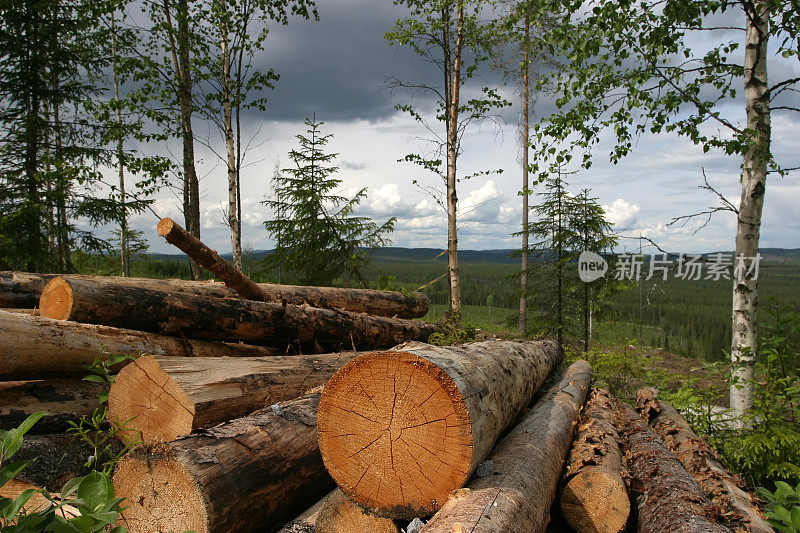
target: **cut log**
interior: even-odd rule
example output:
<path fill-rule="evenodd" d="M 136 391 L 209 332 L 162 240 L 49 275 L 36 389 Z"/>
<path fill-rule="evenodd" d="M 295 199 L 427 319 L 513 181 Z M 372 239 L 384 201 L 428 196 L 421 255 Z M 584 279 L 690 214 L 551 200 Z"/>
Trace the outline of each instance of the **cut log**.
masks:
<path fill-rule="evenodd" d="M 635 497 L 638 519 L 638 532 L 643 533 L 716 533 L 733 531 L 718 522 L 714 506 L 676 457 L 670 452 L 662 441 L 632 407 L 618 401 L 617 413 L 628 467 L 631 475 L 630 488 Z"/>
<path fill-rule="evenodd" d="M 586 398 L 593 370 L 586 361 L 579 360 L 568 368 L 559 382 L 555 384 L 530 412 L 503 440 L 489 456 L 493 469 L 492 475 L 472 478 L 466 489 L 447 502 L 421 530 L 426 533 L 452 533 L 460 523 L 463 533 L 516 532 L 542 533 L 546 529 L 550 516 L 550 510 L 572 438 L 572 434 Z"/>
<path fill-rule="evenodd" d="M 117 466 L 113 477 L 116 495 L 125 499 L 127 508 L 123 511 L 123 523 L 133 533 L 149 533 L 192 530 L 198 533 L 219 532 L 271 531 L 312 504 L 333 488 L 333 483 L 323 466 L 316 441 L 316 414 L 319 398 L 318 392 L 255 413 L 169 443 L 141 447 L 126 455 Z"/>
<path fill-rule="evenodd" d="M 309 287 L 263 284 L 257 284 L 184 229 L 170 218 L 164 218 L 157 225 L 158 233 L 220 279 L 229 287 L 242 297 L 247 299 L 264 301 L 281 302 L 297 305 L 307 304 L 314 307 L 342 309 L 357 312 L 362 312 L 380 316 L 407 318 L 423 317 L 429 309 L 429 300 L 427 296 L 418 292 L 406 295 L 396 291 L 381 291 L 365 289 L 347 289 L 327 287 Z"/>
<path fill-rule="evenodd" d="M 33 426 L 30 433 L 54 433 L 66 431 L 70 427 L 69 422 L 78 422 L 83 415 L 89 417 L 99 407 L 98 398 L 108 387 L 104 384 L 85 381 L 78 378 L 58 378 L 60 379 L 0 382 L 0 430 L 6 430 L 16 427 L 30 414 L 41 411 L 48 413 Z"/>
<path fill-rule="evenodd" d="M 593 389 L 580 422 L 564 473 L 560 505 L 562 515 L 569 525 L 579 533 L 618 533 L 623 530 L 628 520 L 631 507 L 626 484 L 624 478 L 627 474 L 619 444 L 619 434 L 614 426 L 615 412 L 614 399 L 606 389 Z"/>
<path fill-rule="evenodd" d="M 418 343 L 407 343 L 389 351 L 366 354 L 352 360 L 334 375 L 326 386 L 320 405 L 319 432 L 320 449 L 327 468 L 342 490 L 359 505 L 389 518 L 409 518 L 430 515 L 445 501 L 449 492 L 464 484 L 504 430 L 527 405 L 548 374 L 558 363 L 561 353 L 557 343 L 550 341 L 522 342 L 492 341 L 449 347 L 439 347 Z"/>
<path fill-rule="evenodd" d="M 0 271 L 0 308 L 33 308 L 37 307 L 41 292 L 46 283 L 51 279 L 58 276 L 57 274 L 36 274 L 24 272 L 8 271 Z"/>
<path fill-rule="evenodd" d="M 686 469 L 717 508 L 718 513 L 734 531 L 765 533 L 774 531 L 761 516 L 751 496 L 739 486 L 736 479 L 721 464 L 716 453 L 705 440 L 699 438 L 679 412 L 669 404 L 658 399 L 658 392 L 648 387 L 638 390 L 636 400 L 637 408 L 647 419 L 649 424 L 663 440 L 672 453 L 676 455 Z"/>
<path fill-rule="evenodd" d="M 55 278 L 44 288 L 40 302 L 40 315 L 50 318 L 105 325 L 161 333 L 181 333 L 192 338 L 219 340 L 237 340 L 283 347 L 299 342 L 304 351 L 315 353 L 323 349 L 333 351 L 358 346 L 371 349 L 389 347 L 408 340 L 426 340 L 435 330 L 435 325 L 412 320 L 370 316 L 366 314 L 233 298 L 229 299 L 206 298 L 189 294 L 176 294 L 139 286 L 121 285 L 110 291 L 103 284 L 82 280 L 70 280 Z"/>
<path fill-rule="evenodd" d="M 197 358 L 150 356 L 141 357 L 121 370 L 110 390 L 108 402 L 108 418 L 110 422 L 130 420 L 125 426 L 128 430 L 119 436 L 137 437 L 145 442 L 170 441 L 193 431 L 247 415 L 268 405 L 300 396 L 312 388 L 324 384 L 340 367 L 355 356 L 355 352 L 338 353 L 307 356 L 276 356 L 260 358 Z"/>
<path fill-rule="evenodd" d="M 0 498 L 8 498 L 13 500 L 20 496 L 24 491 L 29 490 L 43 491 L 44 489 L 33 484 L 15 479 L 11 479 L 0 487 Z M 42 492 L 36 492 L 23 507 L 26 513 L 31 514 L 46 508 L 52 503 Z M 69 505 L 63 505 L 57 513 L 67 519 L 80 516 L 80 512 L 76 508 Z M 50 497 L 53 502 L 58 502 L 60 498 L 59 494 L 51 492 Z"/>
<path fill-rule="evenodd" d="M 142 353 L 155 355 L 209 357 L 223 356 L 236 357 L 245 356 L 256 357 L 273 355 L 275 350 L 263 347 L 190 340 L 130 330 L 71 322 L 5 312 L 0 309 L 0 375 L 7 379 L 30 379 L 37 376 L 68 373 L 87 374 L 81 365 L 88 365 L 101 355 L 101 346 L 105 347 L 107 352 L 135 356 Z"/>
<path fill-rule="evenodd" d="M 260 300 L 322 308 L 337 309 L 388 317 L 415 318 L 424 316 L 430 307 L 427 295 L 416 292 L 408 295 L 395 291 L 329 287 L 299 286 L 259 283 L 260 290 L 269 297 Z M 9 304 L 19 303 L 21 307 L 37 307 L 45 285 L 52 279 L 60 277 L 68 281 L 80 281 L 97 285 L 96 291 L 114 293 L 127 287 L 138 287 L 178 294 L 194 295 L 206 298 L 238 298 L 239 294 L 217 281 L 193 281 L 177 279 L 157 279 L 132 277 L 38 274 L 19 272 L 0 272 L 0 307 L 17 307 Z M 59 296 L 55 295 L 51 297 L 69 298 L 69 295 Z"/>
<path fill-rule="evenodd" d="M 392 519 L 380 517 L 370 513 L 357 505 L 341 491 L 337 489 L 328 496 L 324 502 L 315 521 L 315 533 L 354 533 L 358 532 L 381 533 L 400 533 L 400 529 Z"/>

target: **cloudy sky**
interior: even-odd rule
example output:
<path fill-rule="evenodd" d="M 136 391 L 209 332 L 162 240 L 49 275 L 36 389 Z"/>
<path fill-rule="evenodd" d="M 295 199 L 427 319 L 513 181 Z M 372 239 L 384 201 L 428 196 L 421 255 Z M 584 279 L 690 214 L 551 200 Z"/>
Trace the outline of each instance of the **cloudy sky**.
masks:
<path fill-rule="evenodd" d="M 433 198 L 411 183 L 415 180 L 425 186 L 439 186 L 438 178 L 411 164 L 396 162 L 406 154 L 420 151 L 427 133 L 420 125 L 395 110 L 393 105 L 409 103 L 409 95 L 381 90 L 388 76 L 411 81 L 426 79 L 432 72 L 407 49 L 387 46 L 382 36 L 405 11 L 385 0 L 342 0 L 319 2 L 320 22 L 292 20 L 288 26 L 274 28 L 257 63 L 274 68 L 281 76 L 265 113 L 249 114 L 244 125 L 245 135 L 254 141 L 243 174 L 243 242 L 259 250 L 273 246 L 262 224 L 269 215 L 262 202 L 277 160 L 283 166 L 289 165 L 288 151 L 297 145 L 293 136 L 304 131 L 303 119 L 314 114 L 325 123 L 323 131 L 334 135 L 328 147 L 337 154 L 344 194 L 368 186 L 368 199 L 363 202 L 361 212 L 381 222 L 392 216 L 399 217 L 393 238 L 394 246 L 446 248 L 446 217 Z M 568 178 L 571 191 L 589 187 L 624 235 L 645 234 L 670 251 L 699 252 L 734 248 L 735 220 L 732 214 L 720 214 L 696 234 L 697 222 L 683 227 L 666 227 L 671 219 L 715 205 L 715 198 L 701 189 L 703 168 L 713 185 L 737 204 L 739 195 L 739 161 L 721 154 L 708 153 L 673 135 L 641 137 L 634 154 L 617 165 L 608 164 L 609 139 L 596 148 L 593 168 Z M 518 244 L 511 234 L 519 229 L 521 176 L 516 122 L 519 109 L 506 111 L 504 124 L 477 127 L 466 134 L 458 169 L 461 176 L 480 170 L 502 168 L 504 173 L 461 182 L 458 197 L 462 214 L 460 238 L 461 249 L 513 248 Z M 769 178 L 761 243 L 765 247 L 800 248 L 800 182 L 795 176 Z M 202 239 L 222 253 L 230 250 L 229 234 L 222 222 L 222 207 L 228 199 L 225 167 L 210 150 L 198 146 L 201 183 Z M 799 166 L 800 116 L 773 116 L 773 145 L 777 158 L 786 166 Z M 178 197 L 167 189 L 159 194 L 153 209 L 161 216 L 170 216 L 183 223 Z M 157 217 L 150 212 L 132 218 L 132 226 L 154 236 Z M 770 73 L 800 75 L 800 64 L 774 59 Z M 156 237 L 150 239 L 152 252 L 176 252 Z M 498 84 L 496 74 L 484 73 L 478 84 Z M 731 106 L 729 116 L 743 120 L 742 105 Z M 553 106 L 543 97 L 536 112 L 546 114 Z M 636 242 L 623 240 L 620 248 L 634 249 Z M 201 136 L 208 132 L 200 122 L 194 127 Z M 515 98 L 513 90 L 503 89 L 507 98 Z M 222 140 L 211 135 L 222 152 Z M 426 102 L 414 99 L 425 110 Z M 171 150 L 180 153 L 177 143 Z M 166 147 L 150 148 L 163 152 Z"/>

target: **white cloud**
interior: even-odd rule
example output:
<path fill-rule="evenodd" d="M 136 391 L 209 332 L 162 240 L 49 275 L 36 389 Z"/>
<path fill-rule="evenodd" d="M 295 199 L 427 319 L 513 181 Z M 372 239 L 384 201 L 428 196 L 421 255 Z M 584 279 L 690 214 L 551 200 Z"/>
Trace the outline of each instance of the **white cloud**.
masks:
<path fill-rule="evenodd" d="M 606 205 L 602 206 L 606 213 L 607 219 L 619 228 L 627 227 L 634 223 L 641 208 L 636 204 L 630 203 L 624 199 L 620 198 L 616 198 L 610 206 Z"/>

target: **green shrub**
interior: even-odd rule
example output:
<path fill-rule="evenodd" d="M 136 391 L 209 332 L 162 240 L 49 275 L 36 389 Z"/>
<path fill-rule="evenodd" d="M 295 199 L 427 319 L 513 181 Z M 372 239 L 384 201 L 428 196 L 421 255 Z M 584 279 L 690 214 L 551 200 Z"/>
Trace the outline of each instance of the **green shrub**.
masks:
<path fill-rule="evenodd" d="M 777 481 L 775 493 L 763 488 L 758 489 L 758 494 L 767 504 L 769 510 L 765 513 L 770 524 L 777 530 L 782 533 L 795 533 L 800 532 L 800 483 L 794 488 L 782 481 Z"/>

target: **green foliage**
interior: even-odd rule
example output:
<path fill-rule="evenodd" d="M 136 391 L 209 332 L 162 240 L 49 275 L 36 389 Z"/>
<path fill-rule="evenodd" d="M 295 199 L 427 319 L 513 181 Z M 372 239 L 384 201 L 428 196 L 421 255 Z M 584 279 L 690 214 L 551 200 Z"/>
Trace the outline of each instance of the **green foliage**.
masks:
<path fill-rule="evenodd" d="M 475 340 L 476 332 L 474 327 L 466 326 L 462 326 L 460 313 L 456 313 L 448 312 L 443 322 L 438 325 L 437 331 L 431 334 L 428 340 L 429 343 L 436 346 L 444 346 L 461 344 Z"/>
<path fill-rule="evenodd" d="M 72 479 L 65 484 L 58 500 L 44 490 L 28 489 L 14 499 L 0 497 L 0 527 L 1 531 L 15 532 L 92 533 L 104 531 L 112 533 L 123 533 L 128 530 L 120 526 L 114 527 L 121 511 L 122 498 L 115 498 L 113 485 L 108 474 L 95 471 L 86 476 Z M 31 415 L 16 428 L 6 431 L 0 431 L 0 486 L 4 485 L 22 471 L 31 461 L 16 461 L 8 462 L 20 448 L 24 436 L 45 413 L 39 412 Z M 37 493 L 42 495 L 49 503 L 42 509 L 30 512 L 23 507 Z M 66 506 L 75 507 L 81 515 L 73 517 L 60 511 Z"/>
<path fill-rule="evenodd" d="M 758 489 L 757 493 L 759 497 L 767 503 L 768 507 L 766 514 L 769 523 L 781 533 L 795 533 L 800 532 L 800 483 L 794 488 L 782 481 L 778 481 L 774 493 L 762 487 Z"/>
<path fill-rule="evenodd" d="M 333 176 L 339 168 L 329 165 L 339 154 L 327 154 L 323 150 L 332 135 L 319 133 L 322 122 L 306 119 L 307 135 L 296 135 L 301 148 L 290 151 L 289 157 L 296 167 L 283 169 L 274 176 L 274 193 L 272 198 L 263 202 L 271 209 L 273 218 L 263 223 L 276 241 L 274 252 L 266 258 L 268 266 L 286 269 L 293 273 L 301 283 L 315 285 L 330 285 L 336 278 L 343 277 L 345 282 L 355 277 L 365 288 L 369 285 L 362 272 L 375 248 L 383 246 L 388 242 L 386 234 L 394 230 L 395 217 L 379 226 L 369 218 L 353 214 L 358 205 L 366 196 L 366 188 L 361 189 L 350 199 L 335 193 L 342 181 Z"/>
<path fill-rule="evenodd" d="M 99 471 L 106 475 L 111 475 L 115 466 L 124 455 L 140 443 L 137 439 L 132 439 L 127 436 L 131 431 L 126 427 L 130 420 L 107 422 L 108 409 L 107 405 L 108 395 L 107 390 L 98 397 L 99 404 L 90 417 L 83 416 L 78 423 L 68 421 L 70 427 L 67 431 L 74 434 L 83 442 L 92 448 L 94 452 L 85 463 L 86 467 Z M 136 357 L 109 353 L 105 347 L 101 347 L 101 356 L 95 359 L 92 364 L 83 366 L 91 373 L 82 379 L 88 381 L 107 384 L 110 389 L 116 376 L 112 372 L 112 368 L 125 361 L 133 361 Z M 123 446 L 119 445 L 120 441 L 124 442 Z M 119 438 L 124 434 L 126 438 Z"/>
<path fill-rule="evenodd" d="M 593 372 L 593 382 L 598 386 L 608 388 L 610 392 L 619 398 L 630 401 L 634 399 L 636 390 L 643 385 L 646 375 L 644 362 L 632 344 L 626 343 L 622 350 L 591 348 L 587 353 L 569 346 L 565 346 L 565 355 L 561 365 L 565 368 L 579 359 L 584 359 L 591 365 Z"/>

